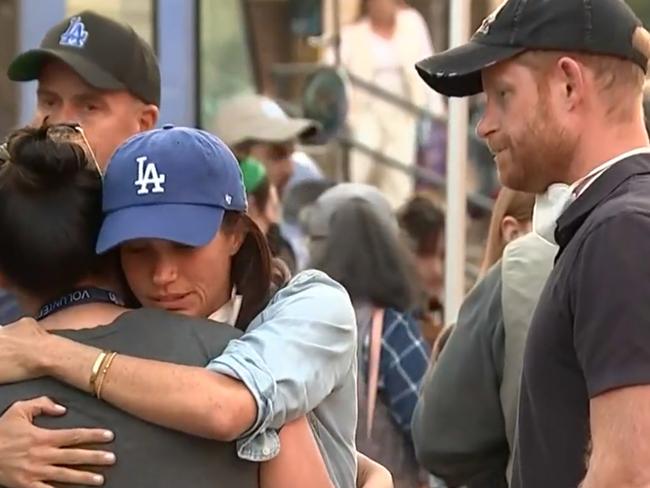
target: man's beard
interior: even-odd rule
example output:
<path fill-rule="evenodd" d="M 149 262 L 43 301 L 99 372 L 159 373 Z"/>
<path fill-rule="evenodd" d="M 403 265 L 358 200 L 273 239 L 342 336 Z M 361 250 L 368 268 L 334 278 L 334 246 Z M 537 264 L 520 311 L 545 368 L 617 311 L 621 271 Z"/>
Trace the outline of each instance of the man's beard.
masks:
<path fill-rule="evenodd" d="M 507 183 L 512 189 L 534 193 L 543 193 L 550 184 L 564 181 L 567 176 L 567 170 L 571 163 L 577 142 L 574 137 L 570 136 L 550 111 L 546 101 L 540 101 L 534 115 L 521 135 L 508 141 L 507 145 L 510 150 L 511 164 L 520 169 L 516 173 L 519 177 Z"/>

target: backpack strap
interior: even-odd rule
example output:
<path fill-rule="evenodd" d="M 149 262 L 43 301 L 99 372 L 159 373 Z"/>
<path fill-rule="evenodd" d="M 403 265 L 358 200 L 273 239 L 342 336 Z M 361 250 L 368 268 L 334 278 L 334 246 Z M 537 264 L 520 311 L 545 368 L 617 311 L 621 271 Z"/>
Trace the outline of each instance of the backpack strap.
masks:
<path fill-rule="evenodd" d="M 367 421 L 366 430 L 368 438 L 371 439 L 377 395 L 379 371 L 379 366 L 381 354 L 381 347 L 385 309 L 375 309 L 372 316 L 372 321 L 370 335 L 370 347 L 369 356 L 368 379 L 367 384 L 368 388 L 367 397 Z"/>

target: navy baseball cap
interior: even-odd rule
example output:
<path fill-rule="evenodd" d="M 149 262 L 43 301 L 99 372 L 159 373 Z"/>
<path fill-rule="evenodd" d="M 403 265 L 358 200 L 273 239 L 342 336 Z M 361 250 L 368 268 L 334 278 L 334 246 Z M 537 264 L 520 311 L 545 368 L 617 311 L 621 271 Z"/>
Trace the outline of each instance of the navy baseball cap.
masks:
<path fill-rule="evenodd" d="M 206 245 L 213 239 L 220 227 L 226 211 L 246 212 L 247 207 L 246 194 L 238 161 L 225 144 L 215 136 L 202 130 L 167 125 L 162 128 L 141 133 L 132 137 L 116 150 L 109 163 L 104 177 L 103 194 L 104 220 L 101 227 L 96 248 L 98 254 L 104 253 L 130 240 L 149 238 L 163 239 L 194 247 Z"/>
<path fill-rule="evenodd" d="M 488 16 L 468 43 L 435 55 L 419 62 L 415 67 L 422 79 L 432 88 L 443 95 L 461 97 L 474 95 L 482 92 L 481 70 L 515 57 L 529 50 L 547 50 L 577 52 L 599 55 L 607 55 L 632 61 L 647 71 L 648 57 L 635 46 L 634 37 L 638 28 L 642 28 L 642 23 L 623 0 L 506 0 Z"/>

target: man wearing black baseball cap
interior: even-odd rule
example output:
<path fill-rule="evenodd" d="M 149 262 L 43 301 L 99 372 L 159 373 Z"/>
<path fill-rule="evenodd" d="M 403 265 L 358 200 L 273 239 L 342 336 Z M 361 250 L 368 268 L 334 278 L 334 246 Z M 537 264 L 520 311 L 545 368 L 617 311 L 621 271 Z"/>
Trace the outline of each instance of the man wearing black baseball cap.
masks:
<path fill-rule="evenodd" d="M 9 66 L 7 73 L 11 80 L 20 82 L 38 80 L 36 124 L 40 123 L 46 116 L 49 123 L 76 122 L 81 124 L 101 165 L 105 164 L 116 147 L 131 135 L 154 127 L 158 119 L 160 102 L 160 72 L 156 57 L 152 49 L 131 27 L 90 11 L 85 11 L 62 21 L 49 30 L 41 42 L 40 47 L 21 54 L 15 58 Z"/>
<path fill-rule="evenodd" d="M 38 80 L 37 108 L 33 123 L 39 126 L 46 117 L 49 123 L 73 122 L 80 123 L 100 165 L 104 166 L 115 149 L 131 135 L 153 128 L 158 121 L 160 100 L 160 74 L 157 59 L 151 47 L 130 27 L 90 11 L 85 11 L 59 22 L 47 32 L 39 47 L 21 54 L 10 64 L 7 74 L 15 82 Z M 103 430 L 69 429 L 54 431 L 43 430 L 31 425 L 32 419 L 39 414 L 60 415 L 64 412 L 48 399 L 41 399 L 15 404 L 0 416 L 0 485 L 13 486 L 11 480 L 22 479 L 27 487 L 45 480 L 86 485 L 98 484 L 93 473 L 57 467 L 64 465 L 104 465 L 114 463 L 111 453 L 97 450 L 80 450 L 76 446 L 101 444 L 112 440 L 112 433 Z"/>
<path fill-rule="evenodd" d="M 554 268 L 541 296 L 528 334 L 519 404 L 518 439 L 515 451 L 513 487 L 650 487 L 650 268 L 650 143 L 643 123 L 642 92 L 650 54 L 650 35 L 623 0 L 508 0 L 486 19 L 469 43 L 417 63 L 419 74 L 434 90 L 449 96 L 466 96 L 485 92 L 487 108 L 477 130 L 490 146 L 503 184 L 514 189 L 538 193 L 534 222 L 535 233 L 560 246 Z M 503 447 L 484 445 L 485 456 Z"/>

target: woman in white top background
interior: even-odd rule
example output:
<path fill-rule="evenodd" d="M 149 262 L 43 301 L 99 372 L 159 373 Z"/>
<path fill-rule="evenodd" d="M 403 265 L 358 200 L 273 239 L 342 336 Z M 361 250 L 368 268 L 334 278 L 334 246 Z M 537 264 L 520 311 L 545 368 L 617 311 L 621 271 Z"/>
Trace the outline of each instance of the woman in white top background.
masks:
<path fill-rule="evenodd" d="M 427 109 L 438 115 L 443 115 L 445 110 L 442 97 L 433 94 L 419 78 L 414 67 L 416 62 L 434 53 L 426 23 L 420 14 L 400 0 L 362 0 L 358 21 L 341 28 L 340 56 L 343 67 L 352 75 L 373 84 L 407 101 Z M 419 115 L 380 98 L 352 82 L 349 89 L 350 103 L 348 122 L 355 140 L 393 159 L 410 166 L 415 165 L 417 127 Z M 389 167 L 358 151 L 353 150 L 350 155 L 350 175 L 352 181 L 376 185 L 385 195 L 395 209 L 403 204 L 413 192 L 413 178 L 405 172 Z M 331 51 L 327 53 L 328 61 L 333 61 L 335 54 Z"/>

